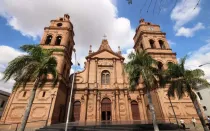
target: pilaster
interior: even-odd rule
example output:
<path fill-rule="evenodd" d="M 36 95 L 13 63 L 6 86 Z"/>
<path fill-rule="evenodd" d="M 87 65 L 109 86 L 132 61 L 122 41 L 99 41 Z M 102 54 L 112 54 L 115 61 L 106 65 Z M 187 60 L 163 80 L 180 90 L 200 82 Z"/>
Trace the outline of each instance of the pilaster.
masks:
<path fill-rule="evenodd" d="M 130 119 L 129 106 L 130 106 L 128 102 L 128 91 L 126 90 L 124 91 L 125 97 L 126 109 L 127 119 L 130 120 L 132 119 Z"/>
<path fill-rule="evenodd" d="M 87 110 L 88 96 L 88 90 L 85 90 L 84 95 L 84 103 L 83 108 L 81 113 L 85 115 L 81 118 L 81 121 L 86 121 L 87 114 Z"/>
<path fill-rule="evenodd" d="M 144 98 L 144 94 L 142 90 L 140 90 L 140 97 L 142 101 L 141 107 L 142 106 L 141 108 L 143 109 L 143 113 L 144 119 L 142 120 L 147 121 L 148 121 L 148 119 L 146 111 L 146 107 Z"/>
<path fill-rule="evenodd" d="M 128 108 L 130 116 L 129 114 L 130 117 L 130 120 L 133 120 L 131 108 L 131 98 L 129 94 L 128 95 L 128 100 L 127 98 L 128 102 Z"/>
<path fill-rule="evenodd" d="M 100 121 L 100 104 L 101 106 L 100 102 L 101 98 L 100 97 L 100 92 L 98 92 L 97 95 L 97 121 Z"/>
<path fill-rule="evenodd" d="M 120 117 L 119 104 L 119 92 L 120 91 L 116 90 L 116 120 L 119 121 L 120 121 Z"/>
<path fill-rule="evenodd" d="M 116 104 L 115 93 L 113 93 L 112 100 L 112 121 L 116 121 Z"/>
<path fill-rule="evenodd" d="M 95 83 L 98 83 L 97 79 L 98 69 L 98 61 L 99 60 L 95 59 L 95 68 L 96 72 L 95 79 Z"/>
<path fill-rule="evenodd" d="M 94 90 L 93 94 L 94 96 L 94 103 L 93 101 L 94 105 L 93 103 L 94 108 L 93 106 L 94 112 L 94 121 L 98 120 L 97 119 L 97 90 Z"/>

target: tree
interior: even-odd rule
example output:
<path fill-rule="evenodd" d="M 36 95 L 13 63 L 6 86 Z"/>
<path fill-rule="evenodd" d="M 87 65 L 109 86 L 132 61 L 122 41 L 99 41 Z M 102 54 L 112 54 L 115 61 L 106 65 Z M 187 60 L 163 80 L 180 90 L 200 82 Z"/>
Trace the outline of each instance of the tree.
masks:
<path fill-rule="evenodd" d="M 150 93 L 150 91 L 151 91 L 157 88 L 157 86 L 159 83 L 159 78 L 161 78 L 160 71 L 155 67 L 157 67 L 157 63 L 149 54 L 144 51 L 138 51 L 135 53 L 130 53 L 128 57 L 131 60 L 125 65 L 125 69 L 129 76 L 129 80 L 130 88 L 131 90 L 135 90 L 135 89 L 141 80 L 143 82 L 145 87 L 144 88 L 146 92 L 146 97 L 147 95 L 150 111 L 152 115 L 152 119 L 154 128 L 155 131 L 159 131 L 158 125 L 157 124 L 155 112 L 154 107 L 152 101 L 152 97 Z"/>
<path fill-rule="evenodd" d="M 197 96 L 194 91 L 194 89 L 196 89 L 200 87 L 209 87 L 210 85 L 206 79 L 202 78 L 205 74 L 203 73 L 205 72 L 200 69 L 195 69 L 193 70 L 185 69 L 184 64 L 185 66 L 186 57 L 183 57 L 178 64 L 170 63 L 168 64 L 168 68 L 166 71 L 165 80 L 166 81 L 162 83 L 169 84 L 168 95 L 174 97 L 176 93 L 179 99 L 180 99 L 187 93 L 193 103 L 197 113 L 199 117 L 203 127 L 205 131 L 209 131 L 208 130 L 206 126 L 205 121 L 202 114 L 199 104 L 197 100 Z"/>
<path fill-rule="evenodd" d="M 27 53 L 26 55 L 19 56 L 11 61 L 4 72 L 3 80 L 7 81 L 11 78 L 14 78 L 16 82 L 14 85 L 13 90 L 21 87 L 25 88 L 26 84 L 29 82 L 34 82 L 34 85 L 26 108 L 25 113 L 23 117 L 20 129 L 20 131 L 24 131 L 30 112 L 34 98 L 35 98 L 35 94 L 38 87 L 42 87 L 48 80 L 49 82 L 48 75 L 52 76 L 52 80 L 51 78 L 50 81 L 53 81 L 53 86 L 55 86 L 58 80 L 58 76 L 56 68 L 57 67 L 57 63 L 56 58 L 52 56 L 53 50 L 49 49 L 44 49 L 42 48 L 38 45 L 24 45 L 20 47 L 21 50 Z"/>

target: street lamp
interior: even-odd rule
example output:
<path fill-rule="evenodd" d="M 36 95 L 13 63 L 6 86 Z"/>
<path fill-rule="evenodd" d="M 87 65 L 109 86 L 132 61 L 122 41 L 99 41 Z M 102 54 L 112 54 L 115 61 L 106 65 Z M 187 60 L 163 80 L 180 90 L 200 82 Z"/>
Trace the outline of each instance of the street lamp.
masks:
<path fill-rule="evenodd" d="M 201 67 L 205 65 L 210 64 L 210 63 L 205 63 L 200 65 L 197 67 Z"/>
<path fill-rule="evenodd" d="M 48 115 L 45 125 L 46 126 L 47 126 L 49 118 L 51 108 L 53 100 L 56 94 L 55 95 L 55 91 L 52 95 L 51 93 L 51 101 Z"/>
<path fill-rule="evenodd" d="M 73 90 L 74 86 L 74 82 L 75 78 L 76 70 L 77 63 L 76 58 L 76 51 L 74 48 L 73 50 L 75 54 L 75 69 L 73 74 L 73 78 L 71 88 L 71 92 L 69 102 L 67 116 L 66 120 L 65 131 L 69 130 L 68 129 L 69 118 L 71 105 L 72 97 Z"/>

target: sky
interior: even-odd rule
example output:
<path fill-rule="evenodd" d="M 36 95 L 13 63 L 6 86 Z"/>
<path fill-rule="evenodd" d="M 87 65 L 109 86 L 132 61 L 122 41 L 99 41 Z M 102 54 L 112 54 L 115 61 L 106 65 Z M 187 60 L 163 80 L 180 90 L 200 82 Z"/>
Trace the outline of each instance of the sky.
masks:
<path fill-rule="evenodd" d="M 134 43 L 133 38 L 135 31 L 139 24 L 139 20 L 143 18 L 147 21 L 161 26 L 161 30 L 166 33 L 166 37 L 173 51 L 177 53 L 177 60 L 187 55 L 186 68 L 194 69 L 199 68 L 204 70 L 206 75 L 205 78 L 210 81 L 210 66 L 206 65 L 198 68 L 199 65 L 210 62 L 210 8 L 209 10 L 210 0 L 204 0 L 183 0 L 133 0 L 132 4 L 128 4 L 127 0 L 47 0 L 17 0 L 1 0 L 0 3 L 0 79 L 1 79 L 4 71 L 9 61 L 20 55 L 25 54 L 19 50 L 19 47 L 24 44 L 39 44 L 41 38 L 45 27 L 49 26 L 50 20 L 60 17 L 67 13 L 70 15 L 70 19 L 73 24 L 75 35 L 74 39 L 77 52 L 78 60 L 81 65 L 81 70 L 84 66 L 85 58 L 88 54 L 89 46 L 92 45 L 92 50 L 96 51 L 99 47 L 103 38 L 104 34 L 106 35 L 112 50 L 117 51 L 119 45 L 125 58 L 132 50 Z M 14 80 L 9 80 L 6 84 L 4 81 L 0 80 L 0 90 L 11 92 Z"/>

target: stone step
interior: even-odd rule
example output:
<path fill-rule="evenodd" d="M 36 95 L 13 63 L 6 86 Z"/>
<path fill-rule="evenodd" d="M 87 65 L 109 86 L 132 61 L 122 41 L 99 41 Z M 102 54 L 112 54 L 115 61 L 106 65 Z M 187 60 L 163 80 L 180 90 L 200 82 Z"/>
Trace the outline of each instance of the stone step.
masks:
<path fill-rule="evenodd" d="M 83 126 L 79 126 L 74 123 L 70 123 L 68 126 L 68 130 L 71 131 L 88 131 L 92 130 L 95 131 L 104 130 L 113 131 L 111 130 L 120 131 L 152 131 L 153 129 L 153 125 L 151 124 L 125 124 L 119 125 L 109 124 L 93 125 Z M 65 127 L 65 123 L 60 123 L 62 124 L 57 124 L 46 127 L 36 130 L 37 131 L 64 131 Z M 174 124 L 170 124 L 166 123 L 167 124 L 160 124 L 158 125 L 160 130 L 176 130 L 178 126 Z"/>

